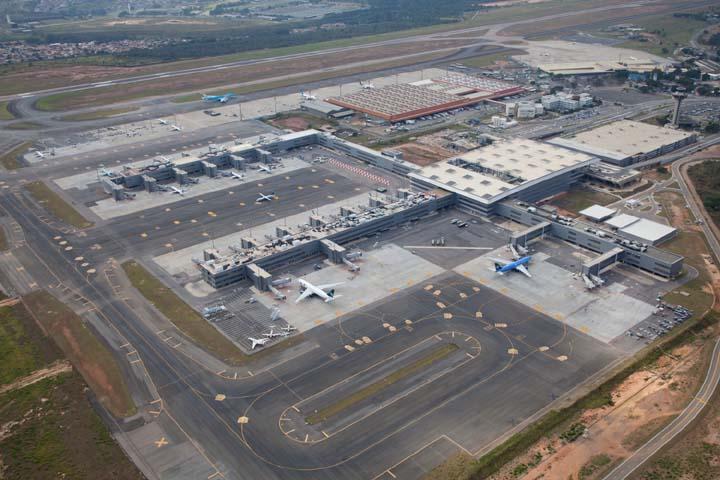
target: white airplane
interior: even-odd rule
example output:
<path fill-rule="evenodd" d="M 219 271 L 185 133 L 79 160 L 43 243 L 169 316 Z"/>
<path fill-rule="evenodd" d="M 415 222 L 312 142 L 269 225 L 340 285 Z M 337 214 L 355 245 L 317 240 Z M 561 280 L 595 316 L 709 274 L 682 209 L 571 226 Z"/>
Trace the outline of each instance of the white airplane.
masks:
<path fill-rule="evenodd" d="M 182 131 L 182 128 L 180 126 L 176 125 L 171 125 L 172 130 L 175 131 Z"/>
<path fill-rule="evenodd" d="M 168 125 L 168 122 L 166 120 L 160 119 L 159 118 L 159 123 L 162 125 Z"/>
<path fill-rule="evenodd" d="M 373 83 L 360 81 L 361 82 L 359 82 L 362 89 L 373 89 L 376 87 L 372 84 Z"/>
<path fill-rule="evenodd" d="M 235 179 L 242 180 L 245 176 L 244 174 L 231 171 L 231 176 Z"/>
<path fill-rule="evenodd" d="M 258 169 L 266 173 L 271 173 L 271 168 L 266 165 L 262 164 L 258 164 Z"/>
<path fill-rule="evenodd" d="M 284 337 L 289 335 L 289 333 L 287 332 L 276 332 L 271 328 L 270 332 L 268 333 L 263 333 L 263 336 L 267 337 L 269 339 L 277 337 Z"/>
<path fill-rule="evenodd" d="M 325 303 L 329 303 L 340 297 L 342 295 L 335 295 L 335 287 L 343 284 L 344 282 L 322 285 L 314 285 L 303 279 L 298 279 L 301 286 L 301 293 L 294 303 L 298 303 L 302 300 L 314 295 L 319 297 L 324 300 Z"/>
<path fill-rule="evenodd" d="M 256 202 L 271 201 L 275 198 L 274 193 L 275 192 L 270 193 L 272 194 L 266 195 L 262 193 L 259 193 L 260 196 L 256 199 Z"/>
<path fill-rule="evenodd" d="M 282 329 L 283 331 L 288 332 L 296 331 L 297 329 L 297 328 L 291 325 L 286 325 L 288 326 L 282 327 Z"/>
<path fill-rule="evenodd" d="M 115 173 L 110 170 L 103 168 L 102 167 L 99 171 L 99 173 L 101 176 L 105 176 L 109 177 L 115 175 L 113 174 Z"/>
<path fill-rule="evenodd" d="M 317 100 L 317 98 L 316 96 L 311 94 L 312 93 L 307 93 L 303 91 L 301 91 L 300 94 L 302 99 L 305 100 Z"/>
<path fill-rule="evenodd" d="M 37 156 L 41 158 L 45 158 L 46 156 L 46 154 L 40 151 L 37 151 L 35 152 Z"/>
<path fill-rule="evenodd" d="M 257 339 L 252 337 L 248 337 L 248 338 L 252 343 L 251 349 L 255 349 L 256 346 L 263 346 L 269 342 L 271 338 L 263 338 Z"/>
<path fill-rule="evenodd" d="M 170 186 L 170 188 L 173 194 L 177 194 L 183 197 L 186 191 L 185 189 L 178 188 L 174 186 Z"/>

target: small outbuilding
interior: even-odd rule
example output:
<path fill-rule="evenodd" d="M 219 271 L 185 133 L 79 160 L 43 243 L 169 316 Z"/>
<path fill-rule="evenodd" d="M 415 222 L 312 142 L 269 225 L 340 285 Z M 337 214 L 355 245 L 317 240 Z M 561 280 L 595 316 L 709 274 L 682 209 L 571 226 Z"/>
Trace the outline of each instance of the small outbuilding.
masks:
<path fill-rule="evenodd" d="M 639 219 L 639 220 L 619 230 L 618 233 L 627 238 L 651 245 L 657 245 L 666 241 L 676 235 L 677 231 L 675 228 L 653 221 L 645 219 Z"/>
<path fill-rule="evenodd" d="M 595 204 L 579 212 L 582 215 L 591 220 L 595 222 L 601 222 L 606 220 L 614 215 L 618 210 L 609 208 L 599 205 Z"/>

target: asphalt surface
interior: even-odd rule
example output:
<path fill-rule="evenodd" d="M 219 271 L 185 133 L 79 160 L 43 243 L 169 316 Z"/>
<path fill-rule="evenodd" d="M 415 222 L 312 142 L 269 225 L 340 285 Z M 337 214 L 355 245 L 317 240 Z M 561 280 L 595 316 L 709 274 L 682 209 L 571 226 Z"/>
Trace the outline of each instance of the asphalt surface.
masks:
<path fill-rule="evenodd" d="M 129 84 L 162 78 L 172 78 L 192 74 L 207 73 L 239 66 L 252 65 L 258 65 L 275 62 L 279 60 L 300 59 L 336 53 L 353 51 L 358 49 L 384 46 L 401 43 L 424 41 L 440 38 L 450 35 L 456 37 L 464 33 L 474 34 L 491 30 L 483 35 L 494 41 L 514 39 L 516 37 L 496 35 L 498 32 L 510 26 L 527 24 L 536 22 L 563 18 L 585 13 L 589 15 L 610 10 L 629 8 L 625 5 L 610 5 L 608 6 L 572 11 L 525 20 L 473 27 L 428 34 L 416 35 L 353 46 L 333 48 L 316 51 L 252 60 L 246 60 L 174 71 L 140 75 L 119 79 L 27 92 L 15 95 L 1 96 L 0 100 L 9 100 L 49 94 L 75 91 L 108 86 Z M 640 4 L 652 5 L 655 1 L 641 1 L 633 4 L 633 6 Z M 691 3 L 699 5 L 713 4 L 709 1 Z M 640 15 L 633 15 L 625 18 L 633 18 Z"/>
<path fill-rule="evenodd" d="M 591 21 L 592 14 L 611 10 L 629 8 L 625 5 L 610 5 L 607 6 L 546 16 L 533 19 L 460 29 L 423 35 L 417 35 L 367 44 L 261 59 L 235 62 L 163 73 L 159 73 L 91 83 L 0 97 L 0 100 L 12 100 L 10 107 L 24 121 L 29 120 L 38 121 L 42 126 L 40 130 L 28 131 L 7 130 L 8 135 L 22 139 L 35 137 L 41 131 L 81 130 L 91 123 L 97 126 L 105 126 L 143 119 L 146 111 L 132 113 L 92 122 L 72 122 L 59 120 L 57 114 L 37 111 L 34 107 L 35 100 L 42 95 L 135 83 L 164 78 L 206 73 L 244 65 L 258 65 L 279 60 L 300 59 L 319 55 L 394 44 L 448 38 L 462 39 L 463 33 L 468 34 L 467 39 L 472 41 L 458 52 L 442 59 L 413 65 L 414 69 L 460 60 L 464 58 L 481 54 L 489 55 L 514 47 L 521 38 L 501 33 L 506 27 L 528 24 L 540 21 L 561 19 L 568 16 L 586 13 Z M 166 96 L 116 104 L 120 106 L 146 106 L 158 112 L 158 115 L 185 112 L 204 108 L 200 101 L 185 105 L 170 103 L 167 99 L 178 92 Z M 545 31 L 534 35 L 547 35 L 576 30 L 583 25 L 575 25 Z M 685 8 L 713 4 L 709 0 L 679 5 L 675 8 Z M 373 71 L 372 65 L 376 60 L 356 63 L 352 65 L 366 65 L 369 72 Z M 338 70 L 349 67 L 347 65 L 317 70 L 324 72 Z M 346 80 L 367 78 L 366 73 L 347 77 Z M 308 88 L 317 88 L 328 81 L 305 85 Z M 400 69 L 375 69 L 375 73 L 404 70 Z M 633 14 L 617 20 L 630 20 L 643 14 Z M 643 1 L 632 5 L 644 4 L 651 5 L 659 2 L 651 1 Z M 450 52 L 455 49 L 445 49 L 438 47 L 435 52 L 446 51 Z M 336 82 L 343 78 L 338 71 L 338 78 L 330 80 Z M 265 79 L 261 81 L 248 83 L 266 83 L 272 79 Z M 91 111 L 95 109 L 81 109 L 76 112 Z M 592 26 L 599 22 L 590 21 L 587 25 Z M 426 51 L 416 55 L 423 55 L 431 51 Z M 287 89 L 275 89 L 275 93 Z M 478 32 L 482 32 L 482 37 L 478 37 Z M 487 45 L 490 41 L 495 45 Z M 265 91 L 265 95 L 273 92 Z"/>
<path fill-rule="evenodd" d="M 196 198 L 190 198 L 103 222 L 103 227 L 92 230 L 77 240 L 78 247 L 83 248 L 96 244 L 106 245 L 102 253 L 106 256 L 120 256 L 131 253 L 137 256 L 153 256 L 169 252 L 167 244 L 178 250 L 217 237 L 223 236 L 354 196 L 361 193 L 359 184 L 349 178 L 319 167 L 307 168 L 261 179 L 257 182 L 247 183 L 209 193 Z M 257 203 L 256 199 L 261 192 L 268 194 L 275 191 L 276 199 L 269 202 Z M 123 252 L 115 251 L 112 245 L 123 245 Z M 202 182 L 212 182 L 212 179 L 202 178 Z M 170 193 L 157 193 L 161 195 L 173 195 Z"/>
<path fill-rule="evenodd" d="M 162 442 L 152 456 L 132 449 L 130 453 L 149 478 L 320 479 L 417 478 L 450 454 L 460 451 L 477 455 L 564 394 L 602 370 L 620 355 L 618 351 L 492 290 L 456 274 L 446 273 L 307 332 L 296 357 L 280 353 L 222 373 L 204 352 L 190 357 L 177 345 L 190 343 L 141 299 L 118 284 L 115 260 L 166 252 L 168 242 L 178 249 L 206 239 L 202 234 L 222 235 L 248 225 L 266 223 L 268 208 L 279 217 L 289 215 L 330 195 L 338 199 L 354 194 L 352 179 L 322 171 L 323 178 L 333 175 L 334 184 L 298 191 L 296 186 L 312 183 L 318 174 L 304 170 L 293 172 L 290 180 L 268 177 L 261 189 L 275 190 L 281 200 L 271 206 L 254 204 L 258 188 L 239 189 L 231 197 L 226 189 L 203 196 L 203 204 L 191 199 L 135 215 L 106 222 L 85 231 L 75 231 L 49 218 L 18 186 L 18 180 L 46 179 L 117 162 L 204 142 L 232 133 L 235 125 L 164 138 L 128 152 L 121 147 L 65 159 L 53 159 L 0 177 L 11 186 L 0 190 L 0 209 L 18 225 L 24 235 L 10 252 L 22 263 L 27 288 L 44 288 L 84 313 L 90 305 L 98 329 L 112 348 L 142 413 L 130 422 L 107 418 L 118 437 L 127 438 L 149 423 L 160 426 L 169 445 L 192 444 L 206 472 L 201 476 L 188 466 L 161 471 Z M 479 350 L 467 350 L 468 360 L 419 376 L 419 387 L 385 400 L 382 408 L 348 412 L 352 419 L 342 428 L 323 433 L 323 424 L 311 427 L 312 443 L 281 425 L 289 408 L 319 394 L 328 402 L 341 399 L 334 386 L 436 336 L 443 342 L 460 341 L 479 345 Z M 495 40 L 503 27 L 536 19 L 493 26 L 487 38 Z M 82 254 L 97 271 L 93 273 L 74 260 Z M 68 252 L 54 239 L 61 235 L 74 249 Z M 429 259 L 452 266 L 451 258 L 426 255 Z M 450 32 L 476 33 L 488 26 Z M 720 375 L 715 349 L 713 377 Z M 588 15 L 623 5 L 587 10 Z M 167 340 L 164 331 L 170 331 L 179 344 Z M 122 80 L 138 83 L 157 76 Z M 546 19 L 578 14 L 570 11 Z M 367 383 L 350 380 L 358 389 Z M 237 201 L 237 212 L 227 206 Z M 214 66 L 200 72 L 230 66 Z"/>
<path fill-rule="evenodd" d="M 669 444 L 689 426 L 701 413 L 714 394 L 720 381 L 720 339 L 718 339 L 713 350 L 710 364 L 704 381 L 697 393 L 684 410 L 666 426 L 604 477 L 604 480 L 623 480 L 629 477 L 664 447 Z M 720 258 L 720 244 L 713 228 L 713 220 L 707 216 L 699 204 L 699 199 L 689 187 L 686 175 L 688 166 L 693 163 L 701 162 L 701 159 L 685 158 L 672 164 L 672 177 L 667 181 L 655 186 L 652 190 L 663 188 L 676 180 L 683 196 L 695 219 L 704 220 L 701 226 L 710 247 L 716 259 Z M 711 138 L 710 143 L 716 143 L 716 139 Z M 642 195 L 648 195 L 647 191 Z"/>
<path fill-rule="evenodd" d="M 475 452 L 611 362 L 619 352 L 482 286 L 454 274 L 428 279 L 440 293 L 418 287 L 400 292 L 379 303 L 307 332 L 305 342 L 312 346 L 295 359 L 269 367 L 266 360 L 252 362 L 244 368 L 254 373 L 236 381 L 222 376 L 178 352 L 148 322 L 143 308 L 120 299 L 104 277 L 111 241 L 95 252 L 88 245 L 97 233 L 89 230 L 79 235 L 58 230 L 56 222 L 41 220 L 47 217 L 16 187 L 0 192 L 2 208 L 16 220 L 25 233 L 24 244 L 14 250 L 40 287 L 55 293 L 66 288 L 79 294 L 97 309 L 96 315 L 134 350 L 154 389 L 137 380 L 130 383 L 137 398 L 145 398 L 144 408 L 161 398 L 166 423 L 176 422 L 177 429 L 201 447 L 209 464 L 226 478 L 274 479 L 279 478 L 371 478 L 384 475 L 392 467 L 403 471 L 405 457 L 439 459 L 437 449 L 446 452 L 449 438 L 461 449 Z M 380 409 L 363 416 L 346 428 L 321 441 L 309 445 L 287 437 L 277 425 L 283 411 L 304 398 L 309 397 L 378 362 L 443 332 L 455 332 L 463 342 L 470 336 L 482 347 L 476 357 Z M 89 275 L 72 258 L 85 253 L 99 269 L 97 275 Z M 115 351 L 129 378 L 135 378 L 124 351 Z M 66 253 L 53 238 L 61 234 L 75 249 Z M 238 214 L 238 221 L 248 221 L 255 213 Z M 354 341 L 367 336 L 372 342 L 358 346 Z M 117 425 L 132 435 L 134 425 Z M 166 437 L 171 442 L 181 441 L 178 433 Z M 394 325 L 398 330 L 392 334 L 382 323 Z M 248 423 L 238 424 L 239 417 L 247 417 Z M 223 402 L 215 400 L 217 394 L 225 395 Z M 352 352 L 344 347 L 350 344 L 357 346 Z"/>

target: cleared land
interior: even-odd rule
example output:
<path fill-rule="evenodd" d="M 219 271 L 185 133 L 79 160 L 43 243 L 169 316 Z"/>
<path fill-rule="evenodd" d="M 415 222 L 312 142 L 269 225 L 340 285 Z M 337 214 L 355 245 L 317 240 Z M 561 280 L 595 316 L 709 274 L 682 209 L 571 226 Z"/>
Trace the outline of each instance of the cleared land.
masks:
<path fill-rule="evenodd" d="M 31 145 L 28 141 L 15 147 L 11 150 L 0 155 L 0 165 L 6 169 L 11 170 L 23 167 L 18 158 L 22 155 L 29 149 Z"/>
<path fill-rule="evenodd" d="M 663 248 L 684 256 L 686 264 L 690 265 L 697 270 L 698 276 L 678 289 L 665 295 L 665 301 L 685 305 L 697 313 L 701 314 L 712 307 L 714 299 L 713 291 L 720 291 L 720 272 L 712 260 L 708 247 L 701 229 L 690 220 L 691 215 L 682 196 L 676 192 L 666 191 L 655 195 L 655 199 L 661 203 L 664 212 L 672 225 L 680 230 L 677 236 L 663 245 Z"/>
<path fill-rule="evenodd" d="M 642 480 L 689 479 L 708 480 L 720 478 L 720 424 L 720 392 L 716 393 L 708 403 L 707 410 L 700 415 L 686 431 L 682 434 L 670 445 L 654 457 L 645 465 L 638 469 L 629 479 L 634 480 Z"/>
<path fill-rule="evenodd" d="M 626 361 L 612 372 L 605 381 L 558 410 L 551 411 L 480 458 L 476 459 L 464 454 L 459 454 L 451 458 L 428 474 L 424 480 L 438 480 L 450 478 L 468 480 L 517 478 L 522 476 L 540 463 L 545 455 L 551 455 L 556 452 L 556 447 L 547 448 L 549 438 L 559 442 L 571 443 L 578 439 L 577 433 L 582 433 L 586 426 L 583 422 L 588 412 L 613 408 L 617 399 L 626 397 L 618 395 L 623 391 L 623 384 L 632 376 L 640 372 L 653 372 L 657 362 L 670 352 L 693 341 L 709 329 L 717 329 L 718 317 L 714 311 L 700 320 L 683 326 Z M 568 478 L 572 472 L 564 471 L 562 478 Z M 602 471 L 606 471 L 611 465 L 607 464 L 602 466 Z M 657 477 L 657 479 L 676 478 L 681 477 Z M 641 373 L 642 377 L 647 377 L 649 373 Z M 617 443 L 617 437 L 613 437 L 613 444 Z M 601 452 L 593 451 L 593 456 Z M 544 478 L 557 478 L 551 476 Z"/>
<path fill-rule="evenodd" d="M 59 119 L 69 121 L 88 121 L 102 119 L 131 112 L 138 110 L 138 108 L 130 107 L 126 108 L 106 109 L 64 116 Z"/>
<path fill-rule="evenodd" d="M 49 188 L 46 184 L 41 181 L 37 181 L 26 184 L 25 187 L 34 199 L 56 217 L 61 220 L 69 224 L 78 228 L 88 228 L 94 224 L 87 220 L 81 215 L 70 205 L 66 202 L 56 193 Z"/>
<path fill-rule="evenodd" d="M 358 403 L 375 395 L 384 389 L 397 382 L 432 365 L 434 363 L 443 359 L 458 349 L 457 345 L 450 343 L 438 347 L 423 357 L 408 365 L 361 389 L 349 396 L 345 397 L 334 403 L 306 417 L 306 423 L 312 425 L 322 422 L 350 408 Z"/>
<path fill-rule="evenodd" d="M 120 369 L 110 351 L 100 341 L 79 316 L 50 294 L 44 291 L 38 291 L 30 294 L 23 298 L 23 302 L 35 320 L 39 322 L 90 386 L 100 402 L 115 416 L 122 417 L 134 414 L 135 406 L 129 393 Z"/>

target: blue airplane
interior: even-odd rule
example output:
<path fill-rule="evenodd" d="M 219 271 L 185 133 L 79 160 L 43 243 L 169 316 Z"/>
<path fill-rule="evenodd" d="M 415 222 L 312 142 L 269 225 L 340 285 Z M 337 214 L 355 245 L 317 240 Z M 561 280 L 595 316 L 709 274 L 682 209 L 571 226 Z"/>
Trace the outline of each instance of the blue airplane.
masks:
<path fill-rule="evenodd" d="M 203 101 L 210 101 L 222 103 L 227 103 L 230 99 L 235 98 L 236 95 L 232 93 L 227 93 L 223 95 L 203 95 L 202 98 Z"/>
<path fill-rule="evenodd" d="M 496 273 L 503 274 L 515 270 L 525 275 L 530 278 L 532 278 L 532 276 L 526 267 L 530 262 L 532 258 L 531 256 L 526 256 L 514 261 L 502 260 L 504 259 L 490 258 L 490 259 L 494 264 L 494 269 Z"/>

